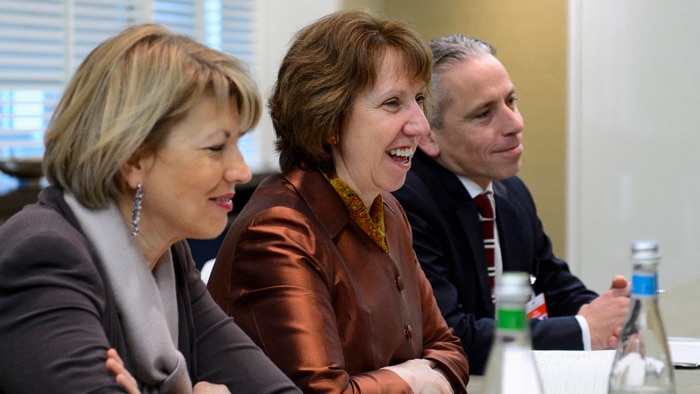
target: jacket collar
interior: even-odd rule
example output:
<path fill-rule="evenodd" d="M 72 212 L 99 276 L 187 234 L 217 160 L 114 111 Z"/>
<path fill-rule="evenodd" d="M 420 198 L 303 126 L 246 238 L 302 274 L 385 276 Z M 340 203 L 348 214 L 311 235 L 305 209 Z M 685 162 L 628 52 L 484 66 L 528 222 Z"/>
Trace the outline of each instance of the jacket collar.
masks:
<path fill-rule="evenodd" d="M 412 160 L 412 171 L 414 171 L 419 175 L 421 179 L 428 180 L 431 182 L 438 182 L 443 190 L 447 191 L 447 197 L 456 202 L 460 202 L 471 198 L 470 194 L 460 180 L 458 176 L 448 170 L 439 164 L 433 159 L 425 154 L 422 150 L 418 149 Z M 455 206 L 460 206 L 463 204 L 455 204 Z"/>
<path fill-rule="evenodd" d="M 312 167 L 302 163 L 300 166 L 285 174 L 284 176 L 287 181 L 299 194 L 306 203 L 317 219 L 331 237 L 335 237 L 352 219 L 347 209 L 338 195 L 328 181 L 318 169 Z M 387 203 L 393 200 L 389 193 L 383 192 L 382 195 L 384 203 L 385 215 L 396 213 L 396 208 Z"/>

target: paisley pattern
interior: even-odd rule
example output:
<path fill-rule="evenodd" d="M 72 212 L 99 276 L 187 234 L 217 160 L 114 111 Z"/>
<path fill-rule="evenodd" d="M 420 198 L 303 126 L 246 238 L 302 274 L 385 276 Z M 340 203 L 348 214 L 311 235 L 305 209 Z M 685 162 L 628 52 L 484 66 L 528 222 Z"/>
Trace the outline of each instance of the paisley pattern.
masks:
<path fill-rule="evenodd" d="M 376 244 L 380 247 L 389 255 L 389 252 L 385 236 L 384 206 L 381 193 L 376 196 L 368 212 L 366 207 L 355 191 L 341 179 L 335 175 L 330 177 L 324 174 L 349 211 L 351 217 Z"/>

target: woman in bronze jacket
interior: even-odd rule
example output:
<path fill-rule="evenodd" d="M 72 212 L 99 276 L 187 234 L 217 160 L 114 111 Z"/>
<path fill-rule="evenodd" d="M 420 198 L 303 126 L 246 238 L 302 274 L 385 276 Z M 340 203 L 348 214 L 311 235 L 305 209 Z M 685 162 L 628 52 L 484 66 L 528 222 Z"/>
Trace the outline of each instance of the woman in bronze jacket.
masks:
<path fill-rule="evenodd" d="M 208 283 L 215 299 L 287 375 L 305 392 L 434 392 L 439 393 L 464 392 L 468 378 L 467 361 L 458 338 L 454 337 L 439 312 L 430 286 L 420 268 L 411 245 L 411 231 L 403 210 L 389 192 L 398 189 L 403 183 L 419 138 L 430 131 L 424 114 L 431 71 L 431 52 L 416 32 L 404 23 L 385 20 L 365 10 L 335 12 L 300 30 L 283 61 L 269 105 L 278 138 L 282 174 L 265 179 L 232 225 L 219 254 Z"/>

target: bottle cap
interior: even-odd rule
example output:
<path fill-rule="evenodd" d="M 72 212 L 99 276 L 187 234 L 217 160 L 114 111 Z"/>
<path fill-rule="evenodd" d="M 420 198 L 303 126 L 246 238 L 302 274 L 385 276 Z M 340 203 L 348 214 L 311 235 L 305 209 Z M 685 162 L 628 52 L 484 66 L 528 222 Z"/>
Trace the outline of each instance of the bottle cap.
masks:
<path fill-rule="evenodd" d="M 496 278 L 495 289 L 496 302 L 505 300 L 512 301 L 521 301 L 526 302 L 529 298 L 532 291 L 530 285 L 530 278 L 528 274 L 524 272 L 505 272 Z"/>
<path fill-rule="evenodd" d="M 659 248 L 658 241 L 654 240 L 635 240 L 632 244 L 631 251 L 632 249 L 632 259 L 636 261 L 643 260 L 658 260 L 661 256 L 659 252 Z"/>

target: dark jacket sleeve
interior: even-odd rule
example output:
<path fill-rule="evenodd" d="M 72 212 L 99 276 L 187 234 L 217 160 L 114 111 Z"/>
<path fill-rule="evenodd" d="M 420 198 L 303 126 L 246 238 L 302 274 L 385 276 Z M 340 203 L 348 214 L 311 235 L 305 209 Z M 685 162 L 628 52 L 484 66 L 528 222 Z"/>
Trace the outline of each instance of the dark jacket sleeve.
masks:
<path fill-rule="evenodd" d="M 535 203 L 526 185 L 517 176 L 497 182 L 493 185 L 499 196 L 496 209 L 502 217 L 498 233 L 502 235 L 501 246 L 506 270 L 525 270 L 536 278 L 533 288 L 534 293 L 545 295 L 549 319 L 545 320 L 531 320 L 531 327 L 533 347 L 540 350 L 583 350 L 581 327 L 574 317 L 583 305 L 595 299 L 598 295 L 586 287 L 581 280 L 571 273 L 567 263 L 554 255 L 552 245 L 537 214 Z"/>
<path fill-rule="evenodd" d="M 189 320 L 193 331 L 192 336 L 196 342 L 194 358 L 191 363 L 193 382 L 202 381 L 226 385 L 232 393 L 301 393 L 291 381 L 234 322 L 213 300 L 195 267 L 186 243 L 181 241 L 175 247 L 186 281 L 187 295 L 191 308 L 184 308 L 190 311 L 189 316 L 180 315 L 180 320 Z M 181 344 L 181 348 L 187 345 Z"/>
<path fill-rule="evenodd" d="M 2 314 L 0 321 L 0 393 L 117 393 L 125 392 L 116 384 L 114 376 L 105 368 L 106 354 L 110 344 L 103 326 L 105 319 L 105 289 L 99 273 L 93 264 L 85 239 L 56 213 L 44 214 L 47 209 L 30 206 L 18 217 L 9 220 L 0 230 L 0 310 Z"/>
<path fill-rule="evenodd" d="M 499 233 L 504 263 L 504 270 L 525 270 L 536 278 L 533 288 L 534 293 L 545 293 L 549 315 L 555 317 L 576 315 L 581 306 L 593 300 L 599 295 L 586 287 L 581 280 L 571 273 L 567 263 L 554 255 L 552 245 L 537 214 L 535 203 L 525 184 L 517 176 L 506 180 L 493 183 L 496 193 Z"/>

